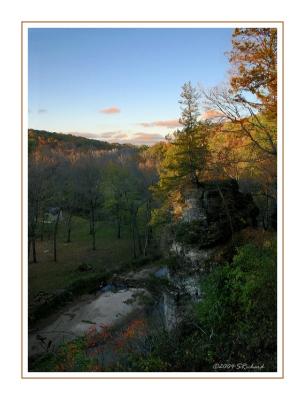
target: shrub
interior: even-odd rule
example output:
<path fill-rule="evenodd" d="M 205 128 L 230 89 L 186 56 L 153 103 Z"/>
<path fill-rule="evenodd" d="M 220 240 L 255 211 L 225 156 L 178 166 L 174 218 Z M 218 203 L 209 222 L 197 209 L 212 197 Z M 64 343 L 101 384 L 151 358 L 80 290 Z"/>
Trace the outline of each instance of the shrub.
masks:
<path fill-rule="evenodd" d="M 87 354 L 86 343 L 85 338 L 80 338 L 68 343 L 62 344 L 55 353 L 53 352 L 45 353 L 29 366 L 30 371 L 35 372 L 76 372 L 101 371 L 101 369 L 96 358 L 90 357 Z"/>
<path fill-rule="evenodd" d="M 209 276 L 203 284 L 204 299 L 195 307 L 198 320 L 209 338 L 209 351 L 215 363 L 229 363 L 264 364 L 264 371 L 276 371 L 276 319 L 276 244 L 268 241 L 262 248 L 249 244 L 240 248 L 232 263 L 216 268 Z"/>

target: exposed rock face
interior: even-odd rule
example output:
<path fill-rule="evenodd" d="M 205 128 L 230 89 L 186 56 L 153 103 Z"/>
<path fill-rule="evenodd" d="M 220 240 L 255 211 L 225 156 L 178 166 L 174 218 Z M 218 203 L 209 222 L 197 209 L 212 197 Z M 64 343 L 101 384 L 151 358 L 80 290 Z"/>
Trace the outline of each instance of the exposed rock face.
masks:
<path fill-rule="evenodd" d="M 251 195 L 240 193 L 236 180 L 227 180 L 225 181 L 213 181 L 201 184 L 199 188 L 191 188 L 184 191 L 185 205 L 182 216 L 180 225 L 185 231 L 184 243 L 189 244 L 198 244 L 200 248 L 209 248 L 214 246 L 229 239 L 232 233 L 240 230 L 249 225 L 255 226 L 258 213 L 258 209 L 254 203 Z M 181 232 L 180 239 L 183 239 L 183 232 Z M 178 231 L 178 241 L 180 241 Z"/>
<path fill-rule="evenodd" d="M 191 188 L 184 192 L 185 203 L 185 207 L 182 214 L 182 221 L 186 222 L 190 222 L 196 220 L 196 221 L 200 220 L 205 221 L 207 217 L 205 208 L 204 210 L 202 201 L 203 197 L 203 192 L 202 188 L 196 189 L 198 188 Z"/>
<path fill-rule="evenodd" d="M 221 244 L 211 248 L 203 249 L 197 245 L 193 244 L 185 244 L 174 241 L 170 249 L 171 254 L 173 254 L 181 258 L 186 260 L 191 268 L 188 268 L 188 273 L 192 273 L 194 268 L 197 269 L 197 268 L 201 269 L 205 271 L 209 270 L 209 265 L 225 261 L 231 258 L 232 248 L 231 243 Z"/>
<path fill-rule="evenodd" d="M 236 180 L 226 180 L 224 181 L 210 181 L 205 183 L 201 183 L 199 187 L 189 187 L 183 192 L 185 204 L 180 221 L 173 226 L 171 235 L 173 239 L 170 246 L 170 252 L 175 255 L 184 259 L 191 264 L 195 268 L 207 265 L 211 262 L 221 262 L 229 258 L 231 251 L 230 239 L 234 233 L 248 226 L 256 226 L 256 221 L 259 211 L 253 200 L 251 195 L 240 192 Z"/>
<path fill-rule="evenodd" d="M 200 280 L 202 276 L 198 271 L 192 271 L 192 273 L 182 269 L 178 271 L 173 271 L 167 267 L 163 267 L 155 273 L 155 277 L 160 277 L 159 272 L 162 272 L 161 278 L 166 278 L 169 285 L 161 291 L 159 302 L 159 311 L 163 320 L 164 328 L 169 331 L 175 328 L 184 318 L 189 312 L 189 307 L 195 302 L 199 301 L 202 296 L 200 284 Z"/>

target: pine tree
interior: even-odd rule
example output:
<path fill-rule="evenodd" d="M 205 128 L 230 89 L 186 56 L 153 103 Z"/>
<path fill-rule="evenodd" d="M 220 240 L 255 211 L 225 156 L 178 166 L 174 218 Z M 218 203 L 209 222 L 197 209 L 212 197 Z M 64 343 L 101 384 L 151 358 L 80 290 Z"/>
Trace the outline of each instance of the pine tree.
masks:
<path fill-rule="evenodd" d="M 205 158 L 207 149 L 206 140 L 208 126 L 204 123 L 197 120 L 200 114 L 199 109 L 199 95 L 196 89 L 191 84 L 191 82 L 187 82 L 182 87 L 181 98 L 179 102 L 181 105 L 181 116 L 179 121 L 183 129 L 179 129 L 174 133 L 171 147 L 167 153 L 163 165 L 163 172 L 161 175 L 161 184 L 175 188 L 181 187 L 188 184 L 199 185 L 200 176 L 205 166 Z"/>

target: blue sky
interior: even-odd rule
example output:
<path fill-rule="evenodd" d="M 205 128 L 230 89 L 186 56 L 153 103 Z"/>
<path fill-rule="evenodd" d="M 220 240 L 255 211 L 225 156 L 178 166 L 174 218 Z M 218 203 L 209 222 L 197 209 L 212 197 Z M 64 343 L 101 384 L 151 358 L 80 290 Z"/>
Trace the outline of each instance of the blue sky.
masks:
<path fill-rule="evenodd" d="M 182 84 L 190 80 L 195 86 L 198 82 L 207 87 L 214 86 L 226 81 L 229 65 L 225 52 L 230 50 L 232 30 L 220 28 L 95 28 L 29 28 L 29 128 L 69 133 L 116 142 L 152 143 L 173 130 L 180 113 L 178 102 Z"/>

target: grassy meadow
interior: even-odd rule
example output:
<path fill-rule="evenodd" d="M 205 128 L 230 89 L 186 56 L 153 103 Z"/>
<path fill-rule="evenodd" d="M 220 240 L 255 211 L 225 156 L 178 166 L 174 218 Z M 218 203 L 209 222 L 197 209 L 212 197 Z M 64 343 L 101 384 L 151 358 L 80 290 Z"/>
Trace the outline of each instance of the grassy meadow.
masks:
<path fill-rule="evenodd" d="M 88 278 L 115 270 L 124 262 L 132 261 L 131 240 L 126 227 L 123 230 L 121 239 L 117 239 L 116 234 L 115 226 L 108 222 L 107 224 L 99 223 L 97 227 L 96 236 L 97 249 L 93 252 L 91 235 L 89 233 L 89 225 L 88 221 L 80 217 L 74 217 L 72 223 L 71 243 L 66 243 L 66 228 L 64 222 L 59 224 L 58 239 L 58 260 L 54 263 L 53 256 L 53 246 L 52 233 L 48 234 L 46 229 L 43 240 L 37 240 L 37 263 L 29 263 L 29 304 L 41 290 L 48 293 L 53 293 L 61 289 L 65 289 L 83 277 L 84 273 Z M 93 267 L 93 271 L 82 272 L 78 270 L 79 265 L 83 263 L 89 264 Z"/>

